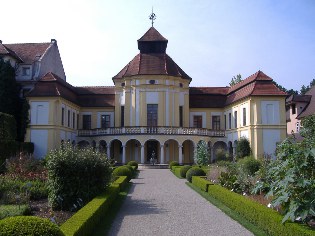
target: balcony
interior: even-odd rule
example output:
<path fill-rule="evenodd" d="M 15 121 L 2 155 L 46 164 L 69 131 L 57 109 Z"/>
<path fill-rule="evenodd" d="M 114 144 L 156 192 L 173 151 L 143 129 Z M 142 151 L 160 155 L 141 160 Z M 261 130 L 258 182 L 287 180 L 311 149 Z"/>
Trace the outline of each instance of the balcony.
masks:
<path fill-rule="evenodd" d="M 142 127 L 136 126 L 138 127 L 113 127 L 105 129 L 78 130 L 78 136 L 81 137 L 99 136 L 120 135 L 193 135 L 198 136 L 219 137 L 225 137 L 225 130 L 213 130 L 202 128 L 195 128 L 173 127 Z"/>

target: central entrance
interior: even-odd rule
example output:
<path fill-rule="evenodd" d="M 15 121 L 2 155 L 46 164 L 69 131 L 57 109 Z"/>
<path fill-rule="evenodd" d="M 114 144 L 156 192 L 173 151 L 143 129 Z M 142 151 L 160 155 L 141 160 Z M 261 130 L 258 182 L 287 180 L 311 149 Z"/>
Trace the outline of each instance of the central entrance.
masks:
<path fill-rule="evenodd" d="M 153 141 L 147 141 L 147 162 L 150 162 L 151 157 L 152 158 L 156 159 L 157 162 L 158 158 L 158 141 L 151 140 Z"/>

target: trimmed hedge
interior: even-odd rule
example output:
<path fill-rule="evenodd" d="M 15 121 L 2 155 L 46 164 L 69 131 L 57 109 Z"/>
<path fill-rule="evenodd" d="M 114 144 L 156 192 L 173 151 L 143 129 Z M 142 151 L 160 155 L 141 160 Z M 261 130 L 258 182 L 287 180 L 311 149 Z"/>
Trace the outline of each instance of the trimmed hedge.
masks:
<path fill-rule="evenodd" d="M 45 219 L 33 216 L 17 216 L 15 217 L 9 217 L 4 219 L 0 221 L 0 235 L 3 236 L 17 236 L 24 235 L 41 236 L 45 235 L 46 236 L 63 236 L 64 234 L 59 227 L 55 224 L 54 224 L 47 219 Z"/>
<path fill-rule="evenodd" d="M 138 163 L 135 161 L 130 161 L 126 164 L 130 166 L 135 166 L 136 168 L 135 167 L 136 171 L 138 168 Z"/>
<path fill-rule="evenodd" d="M 206 177 L 194 176 L 192 176 L 192 184 L 196 186 L 202 190 L 206 192 L 208 191 L 208 186 L 213 184 L 204 178 Z"/>
<path fill-rule="evenodd" d="M 187 171 L 192 167 L 188 165 L 184 165 L 186 166 L 182 166 L 180 169 L 180 175 L 182 178 L 186 178 L 186 175 Z"/>
<path fill-rule="evenodd" d="M 191 184 L 192 180 L 192 176 L 204 176 L 206 175 L 205 171 L 198 167 L 193 167 L 189 169 L 186 174 L 186 178 Z"/>
<path fill-rule="evenodd" d="M 179 178 L 182 178 L 180 174 L 181 166 L 173 166 L 172 169 L 173 173 Z"/>
<path fill-rule="evenodd" d="M 172 171 L 172 167 L 175 166 L 179 166 L 179 163 L 176 161 L 171 161 L 169 165 L 169 167 Z"/>
<path fill-rule="evenodd" d="M 120 190 L 124 189 L 128 182 L 127 176 L 121 176 L 115 181 L 111 184 L 107 191 L 100 195 L 96 197 L 85 206 L 82 208 L 69 219 L 60 227 L 64 234 L 68 236 L 69 235 L 81 236 L 90 235 L 95 227 L 105 215 L 106 212 L 112 203 L 116 198 Z"/>
<path fill-rule="evenodd" d="M 315 231 L 305 225 L 303 225 L 296 223 L 291 223 L 291 222 L 283 224 L 281 223 L 283 217 L 276 211 L 233 192 L 222 187 L 218 185 L 213 185 L 209 184 L 208 187 L 208 194 L 222 202 L 222 203 L 242 216 L 246 219 L 259 227 L 263 230 L 270 235 L 282 235 L 293 236 L 300 235 L 298 236 L 306 235 L 308 236 L 315 235 Z"/>
<path fill-rule="evenodd" d="M 122 176 L 126 176 L 128 177 L 128 181 L 130 181 L 132 179 L 133 175 L 133 171 L 128 168 L 129 167 L 123 166 L 119 166 L 121 167 L 117 167 L 112 173 L 113 176 L 115 177 Z M 133 168 L 129 166 L 131 169 Z"/>
<path fill-rule="evenodd" d="M 96 197 L 81 209 L 69 219 L 60 227 L 65 235 L 69 235 L 81 236 L 90 235 L 94 228 L 104 216 L 106 212 L 116 197 L 119 192 L 119 185 L 114 184 L 109 187 L 107 191 L 100 195 Z"/>

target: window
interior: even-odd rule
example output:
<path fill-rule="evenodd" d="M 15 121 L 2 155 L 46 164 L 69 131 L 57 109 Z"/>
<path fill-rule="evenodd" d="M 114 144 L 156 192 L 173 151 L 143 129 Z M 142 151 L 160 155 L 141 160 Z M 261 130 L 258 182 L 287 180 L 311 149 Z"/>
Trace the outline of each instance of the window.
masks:
<path fill-rule="evenodd" d="M 296 133 L 299 133 L 300 129 L 300 122 L 297 122 L 296 125 Z"/>
<path fill-rule="evenodd" d="M 229 127 L 228 125 L 229 129 L 231 129 L 231 119 L 232 121 L 231 113 L 229 113 Z"/>
<path fill-rule="evenodd" d="M 227 120 L 226 119 L 226 115 L 224 115 L 224 127 L 225 131 L 227 127 L 226 124 Z"/>
<path fill-rule="evenodd" d="M 61 120 L 61 124 L 63 127 L 64 123 L 64 116 L 65 110 L 66 109 L 62 108 Z"/>
<path fill-rule="evenodd" d="M 124 106 L 121 106 L 121 127 L 124 127 Z"/>
<path fill-rule="evenodd" d="M 237 128 L 237 111 L 234 111 L 234 128 Z"/>
<path fill-rule="evenodd" d="M 182 127 L 183 127 L 183 106 L 180 106 L 179 109 L 179 126 Z"/>
<path fill-rule="evenodd" d="M 30 74 L 30 68 L 28 67 L 23 67 L 22 70 L 22 76 L 29 76 Z"/>
<path fill-rule="evenodd" d="M 296 114 L 296 105 L 294 104 L 292 104 L 292 114 Z"/>
<path fill-rule="evenodd" d="M 193 124 L 195 128 L 202 128 L 202 116 L 194 116 L 193 119 L 194 124 L 193 122 Z"/>
<path fill-rule="evenodd" d="M 243 108 L 243 126 L 246 126 L 246 108 Z"/>
<path fill-rule="evenodd" d="M 147 104 L 147 126 L 157 126 L 158 114 L 158 105 L 156 104 Z"/>
<path fill-rule="evenodd" d="M 70 126 L 70 117 L 71 119 L 70 114 L 70 110 L 68 110 L 68 114 L 67 119 L 68 123 L 67 121 L 68 125 L 69 128 Z"/>
<path fill-rule="evenodd" d="M 72 117 L 72 128 L 75 129 L 75 112 L 73 112 Z"/>
<path fill-rule="evenodd" d="M 149 83 L 151 84 L 155 84 L 157 82 L 154 80 L 150 80 Z"/>
<path fill-rule="evenodd" d="M 91 129 L 91 115 L 83 115 L 83 128 L 84 130 Z"/>
<path fill-rule="evenodd" d="M 110 115 L 101 115 L 101 128 L 104 129 L 109 128 L 110 126 Z"/>
<path fill-rule="evenodd" d="M 212 129 L 216 130 L 220 130 L 220 116 L 212 116 Z"/>
<path fill-rule="evenodd" d="M 180 82 L 179 85 L 182 89 L 183 85 L 182 82 L 181 84 Z"/>

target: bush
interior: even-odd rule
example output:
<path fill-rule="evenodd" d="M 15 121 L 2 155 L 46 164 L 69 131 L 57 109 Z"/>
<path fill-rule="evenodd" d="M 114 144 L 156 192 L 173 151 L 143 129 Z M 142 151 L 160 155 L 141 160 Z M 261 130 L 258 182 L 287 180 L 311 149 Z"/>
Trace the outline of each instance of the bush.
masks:
<path fill-rule="evenodd" d="M 0 112 L 0 140 L 15 140 L 16 138 L 16 122 L 14 116 L 4 113 Z"/>
<path fill-rule="evenodd" d="M 197 147 L 195 151 L 194 156 L 195 164 L 196 162 L 199 166 L 206 165 L 209 163 L 210 155 L 209 147 L 207 143 L 208 142 L 203 141 L 199 141 L 197 145 Z"/>
<path fill-rule="evenodd" d="M 208 185 L 208 194 L 218 200 L 237 213 L 263 230 L 269 235 L 286 235 L 290 236 L 301 235 L 314 235 L 314 231 L 304 225 L 301 225 L 297 223 L 291 223 L 281 224 L 282 216 L 276 211 L 265 206 L 255 202 L 236 193 L 230 191 L 220 186 L 216 185 Z"/>
<path fill-rule="evenodd" d="M 91 235 L 91 233 L 97 224 L 102 220 L 111 204 L 115 199 L 119 192 L 119 186 L 114 182 L 105 192 L 96 197 L 85 206 L 76 213 L 69 219 L 59 228 L 63 231 L 65 235 L 70 236 L 74 235 L 79 236 Z"/>
<path fill-rule="evenodd" d="M 133 166 L 135 166 L 137 171 L 138 167 L 138 163 L 135 161 L 130 161 L 126 164 L 128 165 Z"/>
<path fill-rule="evenodd" d="M 240 171 L 241 171 L 248 175 L 252 176 L 259 170 L 261 166 L 261 162 L 260 161 L 255 159 L 252 157 L 246 157 L 244 159 L 240 160 L 239 160 L 237 164 L 239 165 Z"/>
<path fill-rule="evenodd" d="M 0 174 L 4 172 L 6 170 L 5 165 L 5 161 L 12 156 L 15 156 L 19 151 L 19 143 L 13 140 L 4 140 L 0 139 Z"/>
<path fill-rule="evenodd" d="M 182 178 L 186 178 L 186 174 L 189 169 L 193 167 L 186 165 L 184 167 L 183 165 L 180 169 L 180 175 Z"/>
<path fill-rule="evenodd" d="M 29 205 L 25 204 L 23 205 L 0 205 L 0 220 L 9 217 L 18 216 L 22 216 L 22 215 L 26 216 L 27 215 L 31 215 L 31 210 Z"/>
<path fill-rule="evenodd" d="M 120 176 L 126 176 L 128 177 L 128 181 L 130 181 L 132 179 L 133 175 L 132 171 L 127 167 L 125 166 L 119 166 L 121 167 L 117 167 L 113 172 L 113 176 L 115 177 Z"/>
<path fill-rule="evenodd" d="M 131 171 L 132 175 L 132 178 L 135 171 L 134 167 L 129 165 L 122 165 L 127 168 Z"/>
<path fill-rule="evenodd" d="M 109 162 L 105 155 L 98 152 L 94 152 L 92 148 L 82 149 L 73 149 L 71 145 L 67 144 L 64 147 L 58 150 L 51 151 L 47 156 L 46 161 L 46 166 L 48 170 L 48 186 L 49 194 L 48 196 L 49 202 L 53 209 L 75 210 L 81 206 L 83 202 L 87 202 L 103 191 L 108 184 L 111 178 L 111 172 Z"/>
<path fill-rule="evenodd" d="M 239 141 L 237 142 L 236 151 L 237 158 L 242 158 L 248 156 L 250 156 L 251 152 L 250 144 L 248 139 L 245 137 L 241 137 Z"/>
<path fill-rule="evenodd" d="M 169 165 L 169 167 L 172 171 L 172 167 L 175 166 L 179 166 L 179 163 L 176 161 L 171 161 Z"/>
<path fill-rule="evenodd" d="M 6 218 L 0 221 L 0 235 L 3 236 L 17 236 L 24 235 L 41 236 L 45 235 L 46 236 L 63 236 L 64 234 L 63 233 L 56 224 L 54 224 L 47 219 L 45 219 L 33 216 L 18 216 L 16 217 L 12 217 Z"/>
<path fill-rule="evenodd" d="M 20 151 L 25 153 L 32 154 L 34 153 L 34 143 L 30 142 L 21 142 L 20 145 Z"/>
<path fill-rule="evenodd" d="M 212 184 L 212 183 L 207 180 L 206 179 L 199 176 L 192 176 L 192 184 L 196 186 L 202 190 L 206 192 L 208 191 L 208 186 Z"/>
<path fill-rule="evenodd" d="M 197 167 L 193 167 L 189 169 L 186 174 L 186 178 L 191 184 L 192 180 L 192 176 L 205 176 L 206 174 L 201 168 Z"/>
<path fill-rule="evenodd" d="M 126 176 L 120 176 L 111 184 L 114 185 L 118 185 L 120 190 L 120 191 L 124 190 L 126 186 L 129 181 L 128 182 L 128 177 Z"/>
<path fill-rule="evenodd" d="M 174 173 L 176 177 L 181 178 L 182 178 L 180 174 L 180 172 L 181 166 L 173 166 L 172 169 L 173 174 Z"/>

